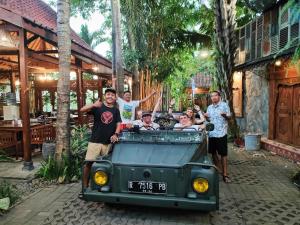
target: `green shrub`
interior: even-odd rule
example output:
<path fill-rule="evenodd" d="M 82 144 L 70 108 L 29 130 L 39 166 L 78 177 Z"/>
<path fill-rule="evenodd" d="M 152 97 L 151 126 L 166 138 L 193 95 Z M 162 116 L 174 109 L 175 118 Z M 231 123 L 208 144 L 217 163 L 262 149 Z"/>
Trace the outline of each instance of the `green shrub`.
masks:
<path fill-rule="evenodd" d="M 295 184 L 300 188 L 300 171 L 296 172 L 292 177 L 292 180 L 294 183 Z"/>
<path fill-rule="evenodd" d="M 15 185 L 13 185 L 10 183 L 6 181 L 0 181 L 0 199 L 8 197 L 10 200 L 10 206 L 14 204 L 20 197 L 20 194 Z"/>
<path fill-rule="evenodd" d="M 88 127 L 86 126 L 78 126 L 73 129 L 71 133 L 71 149 L 69 158 L 65 155 L 62 156 L 62 160 L 60 163 L 53 158 L 49 157 L 48 159 L 42 162 L 41 168 L 37 171 L 37 176 L 42 178 L 46 180 L 52 180 L 56 181 L 60 183 L 67 182 L 71 182 L 80 179 L 82 175 L 82 167 L 84 160 L 89 138 Z"/>
<path fill-rule="evenodd" d="M 10 162 L 15 161 L 13 159 L 6 155 L 6 153 L 2 150 L 0 150 L 0 162 Z"/>

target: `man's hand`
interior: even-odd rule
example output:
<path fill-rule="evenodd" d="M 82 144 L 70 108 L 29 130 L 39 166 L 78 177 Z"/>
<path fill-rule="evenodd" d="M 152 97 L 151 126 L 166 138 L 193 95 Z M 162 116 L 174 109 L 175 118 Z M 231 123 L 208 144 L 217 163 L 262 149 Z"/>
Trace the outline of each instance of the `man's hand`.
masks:
<path fill-rule="evenodd" d="M 209 118 L 209 114 L 207 113 L 202 114 L 207 118 Z"/>
<path fill-rule="evenodd" d="M 173 97 L 173 100 L 172 98 L 169 104 L 170 106 L 174 106 L 176 102 L 176 101 Z"/>
<path fill-rule="evenodd" d="M 154 90 L 153 92 L 152 90 L 151 96 L 156 94 L 158 92 Z"/>
<path fill-rule="evenodd" d="M 96 107 L 101 107 L 102 103 L 99 98 L 95 103 L 94 101 L 93 107 L 98 108 Z"/>
<path fill-rule="evenodd" d="M 115 134 L 113 135 L 112 135 L 110 139 L 111 141 L 111 143 L 115 143 L 118 142 L 119 139 L 117 135 Z"/>
<path fill-rule="evenodd" d="M 226 119 L 229 119 L 229 117 L 228 117 L 226 112 L 224 112 L 220 113 L 221 116 Z"/>
<path fill-rule="evenodd" d="M 198 112 L 201 110 L 199 105 L 194 105 L 194 109 Z"/>

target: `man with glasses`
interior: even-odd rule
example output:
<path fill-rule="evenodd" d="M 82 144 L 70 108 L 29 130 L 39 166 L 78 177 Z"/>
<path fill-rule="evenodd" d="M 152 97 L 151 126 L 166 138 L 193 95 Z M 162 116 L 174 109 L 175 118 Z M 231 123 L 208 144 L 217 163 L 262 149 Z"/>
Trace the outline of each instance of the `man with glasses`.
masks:
<path fill-rule="evenodd" d="M 212 103 L 207 109 L 207 113 L 204 114 L 208 121 L 214 124 L 214 130 L 209 132 L 209 151 L 212 155 L 213 160 L 215 165 L 220 169 L 220 165 L 219 154 L 221 157 L 221 164 L 222 168 L 223 180 L 226 184 L 227 183 L 231 182 L 227 172 L 227 156 L 228 152 L 227 141 L 228 121 L 231 116 L 230 110 L 228 104 L 225 102 L 221 101 L 221 95 L 219 91 L 212 91 L 211 96 Z"/>

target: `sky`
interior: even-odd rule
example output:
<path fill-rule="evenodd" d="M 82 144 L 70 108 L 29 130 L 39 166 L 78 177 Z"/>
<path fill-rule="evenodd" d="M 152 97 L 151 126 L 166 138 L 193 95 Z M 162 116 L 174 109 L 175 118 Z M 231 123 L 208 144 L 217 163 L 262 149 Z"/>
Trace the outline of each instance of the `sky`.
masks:
<path fill-rule="evenodd" d="M 73 30 L 77 33 L 79 33 L 81 25 L 86 23 L 88 25 L 89 31 L 93 32 L 94 31 L 99 30 L 99 28 L 102 24 L 104 21 L 104 17 L 99 13 L 96 12 L 92 14 L 89 20 L 85 20 L 79 15 L 76 17 L 71 17 L 70 20 L 70 25 Z M 106 56 L 106 52 L 110 50 L 110 45 L 106 42 L 104 42 L 100 44 L 93 50 L 96 52 L 105 57 Z M 44 2 L 48 3 L 51 1 L 49 0 L 43 0 Z M 106 34 L 109 35 L 111 34 Z"/>
<path fill-rule="evenodd" d="M 94 12 L 96 13 L 93 13 L 89 19 L 90 20 L 85 20 L 79 15 L 76 17 L 71 17 L 70 21 L 70 25 L 73 30 L 77 33 L 79 33 L 81 25 L 86 23 L 88 25 L 89 31 L 93 32 L 99 29 L 103 23 L 104 21 L 104 17 L 98 12 Z M 110 46 L 107 42 L 103 42 L 97 46 L 94 50 L 96 52 L 105 57 L 106 56 L 106 52 L 110 50 L 111 47 Z M 208 5 L 208 0 L 201 0 L 201 3 Z M 52 0 L 42 0 L 44 1 L 47 3 L 48 3 Z M 112 34 L 108 34 L 106 35 L 110 35 Z"/>

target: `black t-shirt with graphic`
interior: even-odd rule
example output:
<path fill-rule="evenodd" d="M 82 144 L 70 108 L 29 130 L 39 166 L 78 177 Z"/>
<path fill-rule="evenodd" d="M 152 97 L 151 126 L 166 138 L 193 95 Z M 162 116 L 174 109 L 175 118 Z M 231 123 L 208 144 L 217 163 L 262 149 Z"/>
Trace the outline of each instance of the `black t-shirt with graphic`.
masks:
<path fill-rule="evenodd" d="M 90 141 L 90 142 L 94 143 L 109 144 L 110 142 L 110 137 L 115 133 L 116 127 L 118 122 L 121 122 L 120 112 L 118 108 L 114 107 L 112 108 L 108 107 L 104 104 L 102 104 L 101 107 L 93 108 L 91 111 L 94 117 L 94 123 L 92 131 L 92 135 Z"/>

